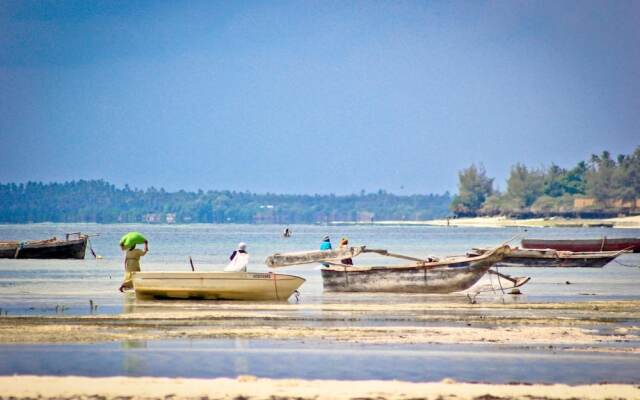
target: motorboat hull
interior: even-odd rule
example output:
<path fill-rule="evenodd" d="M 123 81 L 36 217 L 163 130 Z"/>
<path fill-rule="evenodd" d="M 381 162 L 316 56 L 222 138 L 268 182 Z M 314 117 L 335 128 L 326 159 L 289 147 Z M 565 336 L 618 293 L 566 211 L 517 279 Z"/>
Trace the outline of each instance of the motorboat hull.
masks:
<path fill-rule="evenodd" d="M 137 297 L 142 298 L 198 299 L 213 300 L 285 301 L 304 283 L 305 279 L 290 275 L 266 273 L 228 272 L 138 272 L 133 275 L 133 285 Z"/>

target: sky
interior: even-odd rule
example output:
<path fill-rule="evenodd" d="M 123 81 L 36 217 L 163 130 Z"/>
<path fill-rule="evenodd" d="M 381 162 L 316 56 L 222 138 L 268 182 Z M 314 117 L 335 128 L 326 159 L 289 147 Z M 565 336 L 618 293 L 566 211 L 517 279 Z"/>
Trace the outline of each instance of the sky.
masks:
<path fill-rule="evenodd" d="M 501 190 L 505 189 L 510 167 L 519 162 L 537 168 L 555 163 L 568 168 L 600 151 L 629 154 L 640 141 L 640 1 L 201 1 L 4 1 L 0 2 L 0 182 L 53 181 L 104 179 L 115 184 L 142 188 L 236 190 L 255 192 L 345 194 L 382 190 L 400 194 L 456 192 L 458 171 L 474 163 L 482 164 Z"/>

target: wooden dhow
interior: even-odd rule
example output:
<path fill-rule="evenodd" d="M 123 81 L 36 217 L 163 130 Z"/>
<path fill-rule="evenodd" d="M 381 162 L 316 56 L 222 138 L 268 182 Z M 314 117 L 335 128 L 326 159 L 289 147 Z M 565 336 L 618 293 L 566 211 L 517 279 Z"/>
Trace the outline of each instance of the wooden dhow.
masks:
<path fill-rule="evenodd" d="M 137 298 L 199 299 L 214 300 L 245 300 L 268 301 L 285 301 L 305 282 L 303 278 L 291 275 L 268 273 L 234 272 L 168 272 L 136 272 L 133 277 L 133 285 Z"/>
<path fill-rule="evenodd" d="M 579 252 L 561 251 L 550 249 L 529 249 L 513 248 L 503 259 L 495 264 L 499 267 L 543 267 L 566 268 L 602 268 L 621 254 L 628 251 L 623 250 L 617 251 Z M 468 255 L 477 255 L 484 254 L 489 249 L 475 248 Z"/>
<path fill-rule="evenodd" d="M 531 249 L 552 249 L 561 251 L 584 252 L 617 251 L 626 250 L 630 250 L 636 253 L 640 252 L 640 238 L 609 238 L 605 237 L 595 239 L 522 239 L 522 248 Z"/>
<path fill-rule="evenodd" d="M 88 236 L 78 232 L 79 233 L 66 234 L 65 240 L 58 239 L 54 237 L 50 239 L 30 241 L 0 241 L 0 258 L 27 259 L 84 259 L 88 240 Z"/>
<path fill-rule="evenodd" d="M 385 250 L 369 249 L 364 246 L 330 251 L 301 252 L 297 253 L 277 253 L 267 258 L 265 263 L 272 268 L 296 264 L 320 262 L 330 265 L 322 269 L 323 286 L 326 291 L 343 292 L 383 292 L 406 293 L 450 293 L 467 290 L 480 280 L 496 262 L 500 261 L 511 249 L 505 245 L 493 249 L 483 254 L 471 257 L 463 256 L 438 259 L 424 259 L 392 253 Z M 371 253 L 408 260 L 413 263 L 401 265 L 362 266 L 345 265 L 335 261 L 351 256 L 355 256 L 363 253 Z M 514 287 L 522 286 L 530 278 L 513 278 L 493 271 L 491 272 L 511 281 Z"/>

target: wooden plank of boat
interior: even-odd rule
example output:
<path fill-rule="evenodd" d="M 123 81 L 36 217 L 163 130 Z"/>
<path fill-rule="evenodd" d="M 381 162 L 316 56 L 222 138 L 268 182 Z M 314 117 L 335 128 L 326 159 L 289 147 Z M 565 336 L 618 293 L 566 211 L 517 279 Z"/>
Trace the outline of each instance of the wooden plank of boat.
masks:
<path fill-rule="evenodd" d="M 603 267 L 625 251 L 582 252 L 559 251 L 550 249 L 527 249 L 513 248 L 509 254 L 495 265 L 499 267 L 545 267 L 568 268 L 579 268 L 583 267 L 592 268 L 599 268 Z M 475 248 L 470 254 L 481 254 L 488 249 L 479 249 Z"/>
<path fill-rule="evenodd" d="M 4 242 L 0 242 L 0 258 L 15 258 L 16 250 L 17 250 L 20 243 L 19 241 L 2 241 Z"/>
<path fill-rule="evenodd" d="M 385 266 L 357 266 L 335 265 L 321 270 L 324 289 L 328 291 L 345 292 L 383 292 L 406 293 L 449 293 L 466 290 L 475 284 L 494 264 L 502 259 L 510 250 L 509 246 L 500 246 L 483 254 L 471 257 L 450 257 L 431 262 L 418 262 L 407 265 Z"/>
<path fill-rule="evenodd" d="M 37 259 L 84 259 L 88 238 L 86 235 L 79 235 L 79 239 L 65 240 L 61 240 L 54 238 L 43 240 L 20 242 L 15 241 L 9 242 L 0 242 L 0 258 Z"/>
<path fill-rule="evenodd" d="M 271 300 L 282 301 L 286 300 L 305 282 L 303 278 L 291 275 L 267 273 L 235 272 L 136 272 L 133 277 L 133 285 L 137 297 L 146 298 L 199 299 L 224 300 L 255 300 L 260 301 Z"/>
<path fill-rule="evenodd" d="M 552 249 L 564 251 L 581 252 L 613 251 L 630 250 L 636 253 L 640 251 L 640 238 L 610 238 L 604 237 L 599 239 L 563 239 L 559 240 L 551 239 L 523 239 L 521 243 L 523 248 L 534 249 Z"/>
<path fill-rule="evenodd" d="M 329 250 L 322 250 L 298 252 L 282 253 L 276 253 L 266 258 L 265 264 L 271 268 L 282 267 L 294 265 L 313 263 L 335 260 L 339 260 L 347 258 L 352 258 L 362 253 L 364 246 L 357 247 L 341 248 Z"/>

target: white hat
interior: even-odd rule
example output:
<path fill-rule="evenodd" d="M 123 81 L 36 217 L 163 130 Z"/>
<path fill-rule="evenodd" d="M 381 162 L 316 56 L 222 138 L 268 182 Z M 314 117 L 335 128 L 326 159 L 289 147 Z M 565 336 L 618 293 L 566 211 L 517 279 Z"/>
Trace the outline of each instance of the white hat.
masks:
<path fill-rule="evenodd" d="M 236 249 L 240 250 L 244 250 L 242 251 L 246 250 L 246 245 L 247 247 L 246 243 L 242 242 L 240 242 L 237 247 L 239 247 Z"/>

